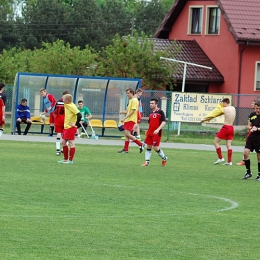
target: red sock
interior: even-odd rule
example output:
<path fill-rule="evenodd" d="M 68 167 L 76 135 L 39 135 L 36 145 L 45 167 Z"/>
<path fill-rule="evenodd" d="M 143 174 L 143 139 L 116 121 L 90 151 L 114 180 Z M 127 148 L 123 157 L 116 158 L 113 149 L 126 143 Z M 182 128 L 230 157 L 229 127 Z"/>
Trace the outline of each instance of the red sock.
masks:
<path fill-rule="evenodd" d="M 142 144 L 137 138 L 134 142 L 139 146 L 142 146 Z"/>
<path fill-rule="evenodd" d="M 228 163 L 232 162 L 232 149 L 229 149 L 228 152 Z"/>
<path fill-rule="evenodd" d="M 125 141 L 124 146 L 124 150 L 127 151 L 129 150 L 129 141 Z"/>
<path fill-rule="evenodd" d="M 75 153 L 76 150 L 74 146 L 73 148 L 70 148 L 70 152 L 69 159 L 70 161 L 74 161 L 73 160 Z"/>
<path fill-rule="evenodd" d="M 69 152 L 67 144 L 66 146 L 63 146 L 63 150 L 64 160 L 68 160 L 69 155 L 68 154 L 68 150 Z"/>
<path fill-rule="evenodd" d="M 220 147 L 216 149 L 216 151 L 218 155 L 219 159 L 220 159 L 224 158 L 222 156 L 221 147 Z"/>

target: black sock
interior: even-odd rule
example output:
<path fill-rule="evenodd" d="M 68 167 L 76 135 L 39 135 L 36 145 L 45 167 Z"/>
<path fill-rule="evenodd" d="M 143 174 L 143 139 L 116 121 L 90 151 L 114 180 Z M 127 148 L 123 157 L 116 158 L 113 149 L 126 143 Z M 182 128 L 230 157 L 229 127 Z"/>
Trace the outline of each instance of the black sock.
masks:
<path fill-rule="evenodd" d="M 247 173 L 251 173 L 250 164 L 250 159 L 246 160 L 242 160 L 245 162 L 245 166 L 247 171 Z"/>

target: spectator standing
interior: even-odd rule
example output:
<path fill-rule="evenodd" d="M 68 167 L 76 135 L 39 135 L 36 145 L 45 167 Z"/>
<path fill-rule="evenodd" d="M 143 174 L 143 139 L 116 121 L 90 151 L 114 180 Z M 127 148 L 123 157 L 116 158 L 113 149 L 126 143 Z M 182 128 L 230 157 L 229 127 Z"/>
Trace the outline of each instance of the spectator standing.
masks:
<path fill-rule="evenodd" d="M 27 99 L 23 98 L 21 101 L 21 104 L 18 105 L 16 111 L 16 124 L 18 135 L 21 135 L 21 123 L 25 123 L 26 125 L 26 127 L 23 135 L 27 135 L 28 132 L 30 128 L 32 123 L 31 122 L 30 109 L 28 105 L 27 104 Z"/>
<path fill-rule="evenodd" d="M 54 113 L 56 102 L 56 100 L 53 94 L 47 93 L 46 89 L 42 88 L 40 90 L 40 94 L 43 98 L 44 105 L 46 109 L 45 110 L 44 112 L 47 113 L 49 113 L 50 117 L 50 124 L 49 137 L 51 137 L 53 136 L 54 128 L 54 121 L 55 123 Z"/>
<path fill-rule="evenodd" d="M 152 154 L 152 147 L 162 159 L 162 166 L 165 166 L 168 159 L 165 155 L 162 149 L 160 149 L 160 145 L 162 134 L 162 129 L 165 125 L 166 124 L 166 120 L 164 111 L 159 108 L 158 107 L 158 99 L 154 98 L 150 100 L 150 107 L 152 110 L 152 112 L 149 116 L 149 121 L 148 119 L 149 126 L 146 135 L 145 142 L 147 146 L 146 148 L 145 157 L 145 162 L 140 166 L 149 166 L 150 161 Z"/>
<path fill-rule="evenodd" d="M 84 102 L 81 100 L 79 100 L 78 103 L 78 107 L 77 107 L 80 112 L 82 116 L 80 121 L 77 126 L 78 130 L 77 129 L 78 137 L 80 137 L 79 130 L 79 128 L 83 126 L 86 129 L 88 127 L 88 123 L 89 121 L 92 117 L 91 113 L 88 107 L 84 106 Z M 83 129 L 80 131 L 83 132 Z"/>

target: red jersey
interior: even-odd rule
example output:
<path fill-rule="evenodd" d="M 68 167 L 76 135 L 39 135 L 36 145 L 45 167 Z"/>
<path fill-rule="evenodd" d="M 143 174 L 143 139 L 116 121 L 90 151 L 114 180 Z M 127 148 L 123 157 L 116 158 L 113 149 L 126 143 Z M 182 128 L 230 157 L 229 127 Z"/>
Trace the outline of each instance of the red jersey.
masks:
<path fill-rule="evenodd" d="M 3 101 L 0 97 L 0 125 L 4 125 L 5 123 L 6 122 L 2 120 L 3 115 L 4 117 L 3 110 L 4 105 L 5 106 Z"/>
<path fill-rule="evenodd" d="M 166 121 L 164 112 L 159 108 L 158 109 L 152 112 L 149 116 L 149 121 L 148 119 L 149 127 L 147 133 L 147 137 L 148 135 L 152 136 L 154 135 L 153 133 L 160 125 L 163 121 Z M 162 133 L 162 130 L 160 130 L 158 134 L 160 137 Z"/>
<path fill-rule="evenodd" d="M 64 123 L 64 120 L 65 112 L 63 99 L 62 98 L 57 102 L 56 103 L 56 104 L 54 112 L 55 119 L 55 123 L 59 122 L 60 123 Z"/>

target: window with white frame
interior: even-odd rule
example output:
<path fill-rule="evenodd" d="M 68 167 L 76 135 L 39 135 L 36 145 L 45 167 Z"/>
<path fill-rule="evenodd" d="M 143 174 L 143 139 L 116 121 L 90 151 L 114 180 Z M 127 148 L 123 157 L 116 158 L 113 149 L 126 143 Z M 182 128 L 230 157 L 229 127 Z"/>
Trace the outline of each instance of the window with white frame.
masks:
<path fill-rule="evenodd" d="M 257 62 L 256 65 L 256 79 L 255 86 L 255 90 L 260 90 L 260 62 Z"/>
<path fill-rule="evenodd" d="M 217 7 L 208 7 L 207 10 L 207 26 L 206 24 L 207 32 L 205 33 L 210 34 L 219 34 L 220 18 L 220 9 Z"/>
<path fill-rule="evenodd" d="M 203 8 L 201 7 L 190 7 L 190 14 L 189 19 L 190 17 L 189 28 L 189 33 L 192 34 L 201 34 L 202 32 L 202 20 Z"/>

